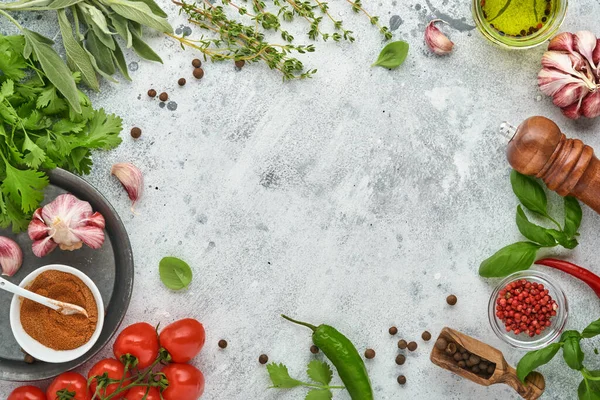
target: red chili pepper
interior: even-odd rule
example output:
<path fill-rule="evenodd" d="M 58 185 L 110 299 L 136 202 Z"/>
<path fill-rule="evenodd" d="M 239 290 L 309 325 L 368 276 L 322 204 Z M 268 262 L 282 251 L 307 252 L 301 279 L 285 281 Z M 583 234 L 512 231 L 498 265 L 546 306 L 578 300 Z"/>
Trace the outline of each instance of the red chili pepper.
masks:
<path fill-rule="evenodd" d="M 600 298 L 600 276 L 599 276 L 584 268 L 567 261 L 556 259 L 548 258 L 546 259 L 541 259 L 536 261 L 535 264 L 542 265 L 560 270 L 577 278 L 586 283 L 589 287 L 593 289 L 597 296 Z"/>

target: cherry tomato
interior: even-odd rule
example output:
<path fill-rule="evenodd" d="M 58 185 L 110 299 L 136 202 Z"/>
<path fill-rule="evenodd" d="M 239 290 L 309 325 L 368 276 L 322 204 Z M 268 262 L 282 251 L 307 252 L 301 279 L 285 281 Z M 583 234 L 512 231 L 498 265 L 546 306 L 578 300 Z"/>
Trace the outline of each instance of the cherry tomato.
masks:
<path fill-rule="evenodd" d="M 145 400 L 161 400 L 159 389 L 155 387 L 133 387 L 126 395 L 124 400 L 140 400 L 144 399 L 144 395 L 147 393 Z"/>
<path fill-rule="evenodd" d="M 34 386 L 24 386 L 14 389 L 8 397 L 7 400 L 46 400 L 46 394 L 40 389 Z"/>
<path fill-rule="evenodd" d="M 91 393 L 96 393 L 97 386 L 100 386 L 99 394 L 103 397 L 111 395 L 118 389 L 119 383 L 114 383 L 108 384 L 107 379 L 120 380 L 125 375 L 126 378 L 131 376 L 129 371 L 125 374 L 124 365 L 118 360 L 110 358 L 101 360 L 92 367 L 88 373 L 88 378 L 95 377 L 90 384 L 90 389 Z M 125 392 L 123 392 L 112 398 L 116 400 L 124 398 Z"/>
<path fill-rule="evenodd" d="M 161 332 L 159 338 L 160 343 L 170 354 L 173 362 L 180 363 L 186 363 L 196 356 L 200 351 L 204 345 L 205 341 L 205 331 L 203 325 L 195 319 L 188 318 L 176 321 L 164 328 Z"/>
<path fill-rule="evenodd" d="M 47 400 L 89 400 L 91 398 L 87 389 L 87 380 L 80 374 L 73 372 L 68 372 L 58 375 L 47 389 L 46 394 Z"/>
<path fill-rule="evenodd" d="M 168 382 L 168 387 L 162 393 L 164 400 L 196 400 L 200 398 L 204 391 L 205 381 L 202 372 L 193 366 L 188 364 L 182 364 L 174 363 L 168 365 L 161 371 L 165 376 Z"/>
<path fill-rule="evenodd" d="M 147 323 L 141 322 L 132 325 L 124 329 L 118 336 L 114 344 L 113 349 L 115 357 L 119 360 L 124 361 L 122 357 L 128 354 L 136 358 L 138 362 L 136 366 L 140 369 L 144 369 L 150 366 L 156 359 L 158 354 L 159 346 L 157 333 L 154 327 Z"/>

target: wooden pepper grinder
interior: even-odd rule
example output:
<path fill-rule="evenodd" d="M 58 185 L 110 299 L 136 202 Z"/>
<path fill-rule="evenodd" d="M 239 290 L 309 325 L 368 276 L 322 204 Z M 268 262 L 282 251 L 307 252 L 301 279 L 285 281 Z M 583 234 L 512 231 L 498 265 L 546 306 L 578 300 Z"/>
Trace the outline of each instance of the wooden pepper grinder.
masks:
<path fill-rule="evenodd" d="M 592 147 L 585 145 L 580 139 L 567 139 L 560 129 L 554 122 L 547 118 L 539 116 L 535 116 L 527 119 L 517 129 L 505 122 L 501 128 L 501 133 L 508 137 L 510 141 L 507 148 L 507 158 L 511 166 L 520 173 L 542 179 L 550 190 L 557 192 L 561 196 L 574 196 L 600 214 L 600 160 L 595 156 Z"/>

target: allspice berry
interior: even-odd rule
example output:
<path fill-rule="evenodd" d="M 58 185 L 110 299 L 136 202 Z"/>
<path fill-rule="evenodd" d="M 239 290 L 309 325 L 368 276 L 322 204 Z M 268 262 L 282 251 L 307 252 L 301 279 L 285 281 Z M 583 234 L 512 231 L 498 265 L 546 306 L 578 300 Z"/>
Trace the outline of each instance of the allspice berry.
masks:
<path fill-rule="evenodd" d="M 416 350 L 418 346 L 416 342 L 412 341 L 407 345 L 408 350 L 411 351 L 411 352 Z"/>
<path fill-rule="evenodd" d="M 392 335 L 392 336 L 397 334 L 398 332 L 398 331 L 397 327 L 393 326 L 389 328 L 389 331 L 388 329 L 390 335 Z"/>
<path fill-rule="evenodd" d="M 220 339 L 222 340 L 219 340 L 218 344 L 219 348 L 224 349 L 226 348 L 228 344 L 226 340 Z"/>
<path fill-rule="evenodd" d="M 434 346 L 439 350 L 444 350 L 446 349 L 448 345 L 448 341 L 446 339 L 439 337 Z"/>
<path fill-rule="evenodd" d="M 424 341 L 429 341 L 431 338 L 431 333 L 427 331 L 424 331 L 421 336 Z"/>
<path fill-rule="evenodd" d="M 243 68 L 245 64 L 245 60 L 236 60 L 235 63 L 235 67 L 239 69 Z"/>
<path fill-rule="evenodd" d="M 201 68 L 195 68 L 193 72 L 193 76 L 197 79 L 202 79 L 204 75 L 204 70 Z"/>
<path fill-rule="evenodd" d="M 406 382 L 406 377 L 404 375 L 400 375 L 399 377 L 398 375 L 397 381 L 400 385 L 404 385 Z"/>
<path fill-rule="evenodd" d="M 406 341 L 404 339 L 400 339 L 402 340 L 399 340 L 398 344 L 398 348 L 404 350 L 402 349 L 406 349 L 408 345 Z"/>
<path fill-rule="evenodd" d="M 152 89 L 149 89 L 147 93 L 149 97 L 153 98 L 156 97 L 157 93 L 156 90 Z"/>
<path fill-rule="evenodd" d="M 374 350 L 372 349 L 367 349 L 364 354 L 365 358 L 368 359 L 372 359 L 374 358 L 376 354 Z"/>
<path fill-rule="evenodd" d="M 184 86 L 186 83 L 186 79 L 184 78 L 180 78 L 178 81 L 178 85 L 180 86 Z"/>
<path fill-rule="evenodd" d="M 196 68 L 197 68 L 201 67 L 202 63 L 200 59 L 193 59 L 192 62 L 192 66 Z"/>
<path fill-rule="evenodd" d="M 446 300 L 448 305 L 454 306 L 457 302 L 457 296 L 453 295 L 449 295 Z"/>
<path fill-rule="evenodd" d="M 168 94 L 166 92 L 162 92 L 159 96 L 159 100 L 164 102 L 168 100 Z"/>
<path fill-rule="evenodd" d="M 316 345 L 312 345 L 310 348 L 310 352 L 313 354 L 317 354 L 319 353 L 319 349 Z"/>
<path fill-rule="evenodd" d="M 267 355 L 263 354 L 262 353 L 259 357 L 259 363 L 264 365 L 265 364 L 267 363 L 269 359 Z"/>
<path fill-rule="evenodd" d="M 130 132 L 130 135 L 135 139 L 136 139 L 140 137 L 142 133 L 141 129 L 138 127 L 133 127 Z"/>
<path fill-rule="evenodd" d="M 406 358 L 404 355 L 400 354 L 398 355 L 397 355 L 395 360 L 396 364 L 401 365 L 405 364 Z"/>

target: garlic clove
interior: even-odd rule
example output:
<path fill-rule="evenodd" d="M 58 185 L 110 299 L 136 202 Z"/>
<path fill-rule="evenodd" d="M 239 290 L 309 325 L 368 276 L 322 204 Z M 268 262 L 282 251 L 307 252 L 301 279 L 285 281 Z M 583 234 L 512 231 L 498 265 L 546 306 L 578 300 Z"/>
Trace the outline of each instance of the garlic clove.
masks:
<path fill-rule="evenodd" d="M 565 32 L 558 35 L 551 39 L 550 44 L 549 42 L 548 50 L 559 51 L 563 51 L 573 53 L 574 43 L 574 35 L 569 32 Z"/>
<path fill-rule="evenodd" d="M 564 115 L 569 118 L 572 119 L 577 119 L 582 115 L 581 111 L 581 107 L 582 99 L 579 100 L 579 101 L 561 109 Z"/>
<path fill-rule="evenodd" d="M 42 208 L 42 217 L 45 223 L 50 226 L 57 224 L 61 221 L 65 222 L 70 227 L 74 222 L 78 222 L 89 214 L 90 216 L 93 211 L 91 205 L 87 202 L 79 199 L 70 193 L 58 195 L 53 201 Z"/>
<path fill-rule="evenodd" d="M 88 246 L 93 249 L 97 249 L 101 247 L 104 241 L 104 234 L 103 229 L 96 226 L 88 225 L 73 229 L 73 233 L 82 241 L 78 243 L 81 248 L 81 242 L 85 243 Z"/>
<path fill-rule="evenodd" d="M 589 118 L 594 118 L 600 116 L 600 90 L 597 90 L 584 98 L 582 104 L 582 114 Z"/>
<path fill-rule="evenodd" d="M 35 256 L 39 257 L 43 257 L 53 251 L 58 245 L 54 242 L 50 236 L 47 236 L 46 238 L 39 240 L 34 241 L 32 245 L 32 250 Z"/>
<path fill-rule="evenodd" d="M 83 220 L 84 223 L 87 224 L 103 229 L 105 226 L 105 220 L 103 216 L 98 212 L 93 213 L 90 217 Z"/>
<path fill-rule="evenodd" d="M 425 30 L 425 42 L 434 54 L 443 55 L 449 54 L 453 50 L 454 44 L 444 33 L 435 26 L 435 22 L 440 22 L 447 23 L 440 19 L 437 19 L 430 21 Z"/>
<path fill-rule="evenodd" d="M 593 61 L 594 63 L 597 67 L 597 69 L 600 69 L 600 39 L 597 39 L 597 43 L 595 48 L 592 54 Z M 600 75 L 597 75 L 598 79 L 600 79 Z"/>
<path fill-rule="evenodd" d="M 538 75 L 538 84 L 541 91 L 545 94 L 549 96 L 553 96 L 566 85 L 572 83 L 581 83 L 581 80 L 555 69 L 543 68 Z"/>
<path fill-rule="evenodd" d="M 574 49 L 585 57 L 592 66 L 595 69 L 595 65 L 592 55 L 597 45 L 597 39 L 594 33 L 587 31 L 580 31 L 576 32 L 574 40 Z"/>
<path fill-rule="evenodd" d="M 28 227 L 28 234 L 31 240 L 38 240 L 42 239 L 47 236 L 48 236 L 50 228 L 46 225 L 43 219 L 42 214 L 42 208 L 38 208 L 34 213 L 31 221 Z"/>
<path fill-rule="evenodd" d="M 0 236 L 0 266 L 2 271 L 2 275 L 12 276 L 18 271 L 22 264 L 23 260 L 23 255 L 21 250 L 19 246 L 16 242 L 9 238 Z"/>
<path fill-rule="evenodd" d="M 133 207 L 142 194 L 143 188 L 143 177 L 141 172 L 137 167 L 130 163 L 117 163 L 112 166 L 111 170 L 111 174 L 115 176 L 121 183 L 124 188 L 127 192 L 128 196 L 132 202 L 132 207 Z"/>
<path fill-rule="evenodd" d="M 581 81 L 580 83 L 571 83 L 566 85 L 561 89 L 553 95 L 553 103 L 557 106 L 562 108 L 570 105 L 579 101 L 579 100 L 584 94 L 584 90 L 587 91 L 587 89 Z"/>
<path fill-rule="evenodd" d="M 578 75 L 578 72 L 574 68 L 569 54 L 559 52 L 555 51 L 546 51 L 542 57 L 541 63 L 544 68 L 553 68 L 564 72 L 570 74 Z"/>

